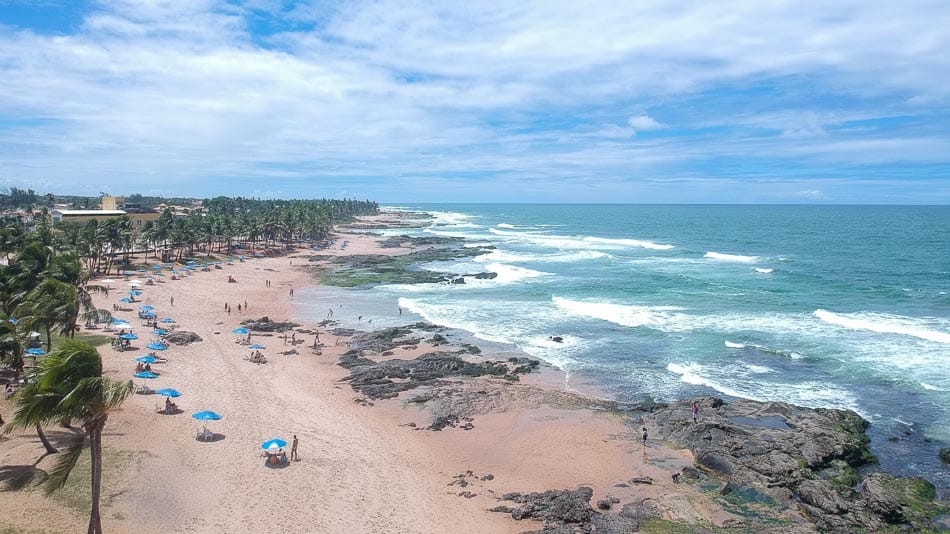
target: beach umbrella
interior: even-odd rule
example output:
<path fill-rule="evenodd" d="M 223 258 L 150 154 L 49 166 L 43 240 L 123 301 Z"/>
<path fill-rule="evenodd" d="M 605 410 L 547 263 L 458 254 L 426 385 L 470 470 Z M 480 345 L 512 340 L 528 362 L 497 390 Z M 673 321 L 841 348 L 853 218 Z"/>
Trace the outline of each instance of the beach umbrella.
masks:
<path fill-rule="evenodd" d="M 39 348 L 29 348 L 25 350 L 25 354 L 37 356 L 46 354 L 44 353 L 46 352 Z"/>
<path fill-rule="evenodd" d="M 29 337 L 34 338 L 38 338 L 42 335 L 41 334 L 40 332 L 32 331 L 28 334 Z"/>
<path fill-rule="evenodd" d="M 170 388 L 165 388 L 154 391 L 156 394 L 168 397 L 177 397 L 182 396 L 180 392 L 174 389 Z"/>
<path fill-rule="evenodd" d="M 113 319 L 112 321 L 112 325 L 116 327 L 121 327 L 130 326 L 130 322 L 120 319 Z"/>
<path fill-rule="evenodd" d="M 281 448 L 286 447 L 287 442 L 283 440 L 278 438 L 274 438 L 267 441 L 263 442 L 261 447 L 262 449 L 274 452 Z"/>
<path fill-rule="evenodd" d="M 177 322 L 173 319 L 169 317 L 167 317 L 163 319 L 159 322 L 166 323 L 173 323 Z"/>
<path fill-rule="evenodd" d="M 255 344 L 249 346 L 249 349 L 255 350 L 260 349 L 265 349 L 266 347 L 260 344 L 255 343 Z"/>
<path fill-rule="evenodd" d="M 140 312 L 141 311 L 151 311 L 155 308 L 153 306 L 149 305 L 143 305 L 139 307 Z"/>
<path fill-rule="evenodd" d="M 193 413 L 192 417 L 197 420 L 221 420 L 222 416 L 213 411 L 207 410 Z"/>
<path fill-rule="evenodd" d="M 129 303 L 133 302 L 131 298 L 127 297 L 124 297 L 119 299 L 119 302 L 125 303 Z"/>
<path fill-rule="evenodd" d="M 157 329 L 157 328 L 153 330 L 152 333 L 153 334 L 161 336 L 167 335 L 167 331 L 162 329 Z"/>
<path fill-rule="evenodd" d="M 134 289 L 128 291 L 128 294 L 132 296 L 141 296 L 142 294 L 143 293 L 139 290 Z"/>
<path fill-rule="evenodd" d="M 118 336 L 120 338 L 126 340 L 136 340 L 139 338 L 133 333 L 125 333 L 127 334 L 122 334 Z"/>
<path fill-rule="evenodd" d="M 143 371 L 134 374 L 133 376 L 136 378 L 149 379 L 155 379 L 159 377 L 159 375 L 153 372 L 149 371 Z"/>
<path fill-rule="evenodd" d="M 167 349 L 162 343 L 149 343 L 146 347 L 153 350 L 163 351 Z"/>
<path fill-rule="evenodd" d="M 147 312 L 143 312 L 141 315 L 142 318 L 152 318 L 156 317 L 156 314 L 155 313 L 150 311 L 145 311 Z"/>
<path fill-rule="evenodd" d="M 141 286 L 142 284 L 142 282 L 138 280 L 133 280 L 129 282 L 129 286 L 134 287 Z"/>
<path fill-rule="evenodd" d="M 249 330 L 247 328 L 243 327 L 239 327 L 232 330 L 232 332 L 236 334 L 248 334 Z"/>
<path fill-rule="evenodd" d="M 143 356 L 136 358 L 136 361 L 143 363 L 149 363 L 149 364 L 158 362 L 160 360 L 154 356 L 150 355 L 145 355 L 147 356 Z"/>
<path fill-rule="evenodd" d="M 112 284 L 116 282 L 114 279 L 107 279 L 109 278 L 101 280 L 101 282 L 107 285 Z"/>

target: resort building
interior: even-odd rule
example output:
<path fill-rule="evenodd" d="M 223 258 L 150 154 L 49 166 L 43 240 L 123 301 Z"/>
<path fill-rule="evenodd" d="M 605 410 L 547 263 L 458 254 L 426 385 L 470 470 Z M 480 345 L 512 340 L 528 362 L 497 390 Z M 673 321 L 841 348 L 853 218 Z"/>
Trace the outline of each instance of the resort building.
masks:
<path fill-rule="evenodd" d="M 132 203 L 125 203 L 122 197 L 103 196 L 100 210 L 86 210 L 54 209 L 50 211 L 53 223 L 68 222 L 84 223 L 90 220 L 102 221 L 127 215 L 132 221 L 135 233 L 141 231 L 145 222 L 157 220 L 161 214 L 154 210 Z"/>

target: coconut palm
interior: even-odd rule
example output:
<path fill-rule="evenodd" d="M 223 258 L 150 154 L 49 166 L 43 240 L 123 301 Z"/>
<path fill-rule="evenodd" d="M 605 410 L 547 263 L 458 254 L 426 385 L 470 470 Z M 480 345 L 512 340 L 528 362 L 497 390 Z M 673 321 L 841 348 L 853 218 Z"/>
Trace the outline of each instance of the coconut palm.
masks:
<path fill-rule="evenodd" d="M 50 353 L 33 376 L 33 380 L 17 394 L 15 415 L 6 431 L 70 419 L 81 422 L 82 432 L 68 447 L 44 483 L 47 494 L 63 487 L 81 455 L 87 437 L 88 437 L 91 463 L 91 508 L 88 529 L 89 534 L 102 532 L 99 506 L 100 502 L 102 471 L 102 432 L 110 412 L 120 405 L 132 391 L 132 381 L 116 381 L 103 377 L 101 359 L 95 348 L 85 343 L 72 340 L 64 340 L 57 350 Z"/>
<path fill-rule="evenodd" d="M 80 305 L 77 288 L 72 284 L 51 278 L 47 278 L 26 294 L 23 300 L 16 309 L 16 314 L 19 320 L 28 328 L 43 328 L 46 335 L 47 348 L 51 348 L 51 335 L 53 330 L 58 327 L 61 333 L 70 333 L 78 316 Z"/>

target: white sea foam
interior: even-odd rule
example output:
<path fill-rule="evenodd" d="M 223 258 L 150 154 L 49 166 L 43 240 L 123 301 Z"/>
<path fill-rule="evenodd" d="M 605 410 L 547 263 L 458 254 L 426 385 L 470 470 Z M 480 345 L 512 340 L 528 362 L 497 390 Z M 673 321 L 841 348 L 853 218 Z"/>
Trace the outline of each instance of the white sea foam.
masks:
<path fill-rule="evenodd" d="M 631 239 L 616 239 L 593 237 L 585 237 L 584 241 L 592 243 L 601 243 L 611 245 L 615 244 L 618 245 L 632 247 L 645 248 L 655 250 L 669 250 L 675 247 L 673 245 L 663 244 L 658 244 L 650 241 Z"/>
<path fill-rule="evenodd" d="M 950 343 L 950 332 L 939 331 L 927 327 L 922 320 L 888 314 L 868 313 L 841 314 L 821 309 L 813 311 L 814 316 L 826 323 L 852 330 L 863 330 L 886 334 L 895 334 L 909 336 L 940 343 Z"/>
<path fill-rule="evenodd" d="M 485 267 L 488 271 L 496 273 L 498 276 L 491 281 L 497 283 L 512 283 L 527 279 L 553 275 L 553 273 L 543 272 L 516 266 L 508 265 L 500 263 L 488 263 Z"/>
<path fill-rule="evenodd" d="M 740 343 L 736 343 L 728 341 L 724 342 L 725 347 L 729 348 L 738 349 L 742 349 L 746 347 L 746 345 Z"/>
<path fill-rule="evenodd" d="M 774 272 L 774 269 L 770 268 L 761 268 L 757 267 L 753 269 L 756 273 L 765 274 L 770 274 Z"/>
<path fill-rule="evenodd" d="M 751 263 L 759 260 L 759 256 L 749 256 L 728 254 L 710 251 L 705 253 L 704 257 L 713 260 L 734 262 Z"/>
<path fill-rule="evenodd" d="M 680 310 L 682 308 L 663 306 L 644 306 L 624 305 L 600 302 L 584 302 L 567 299 L 553 295 L 552 302 L 560 309 L 578 315 L 607 321 L 624 326 L 633 327 L 643 326 L 661 329 L 675 320 L 669 312 Z"/>
<path fill-rule="evenodd" d="M 506 229 L 490 228 L 489 232 L 497 236 L 510 240 L 559 249 L 608 250 L 622 250 L 632 248 L 643 248 L 655 250 L 668 250 L 675 247 L 672 245 L 655 243 L 647 240 L 606 238 L 590 236 L 568 236 L 521 231 L 513 231 Z"/>
<path fill-rule="evenodd" d="M 765 380 L 761 376 L 755 377 L 749 376 L 766 374 L 770 371 L 760 372 L 765 368 L 743 364 L 721 368 L 708 367 L 694 362 L 678 363 L 672 362 L 667 365 L 667 370 L 679 376 L 680 380 L 685 383 L 707 387 L 733 397 L 750 399 L 760 401 L 773 401 L 777 400 L 810 407 L 844 408 L 859 411 L 860 406 L 853 394 L 834 385 L 820 382 L 807 382 L 784 383 Z"/>
<path fill-rule="evenodd" d="M 511 253 L 499 250 L 495 250 L 491 252 L 472 259 L 475 261 L 484 263 L 489 262 L 533 262 L 556 263 L 565 263 L 592 260 L 606 258 L 610 258 L 609 254 L 598 251 L 579 251 L 567 253 L 551 254 Z"/>

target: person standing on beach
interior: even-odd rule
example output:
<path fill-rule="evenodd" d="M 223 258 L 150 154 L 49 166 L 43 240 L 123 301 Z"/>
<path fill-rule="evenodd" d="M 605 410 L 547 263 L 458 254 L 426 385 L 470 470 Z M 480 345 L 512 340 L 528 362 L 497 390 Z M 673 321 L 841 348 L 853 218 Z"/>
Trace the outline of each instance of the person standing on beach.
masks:
<path fill-rule="evenodd" d="M 698 422 L 699 408 L 699 407 L 698 403 L 694 401 L 692 405 L 692 415 L 694 424 Z"/>
<path fill-rule="evenodd" d="M 646 446 L 648 438 L 648 431 L 645 425 L 642 429 L 642 441 L 644 446 Z"/>
<path fill-rule="evenodd" d="M 290 288 L 289 293 L 290 298 L 292 299 L 294 295 L 294 289 L 292 288 Z"/>
<path fill-rule="evenodd" d="M 298 442 L 298 438 L 295 434 L 293 437 L 291 453 L 290 459 L 291 461 L 295 461 L 299 459 L 297 455 Z"/>
<path fill-rule="evenodd" d="M 173 307 L 174 305 L 174 296 L 170 296 L 170 306 Z"/>
<path fill-rule="evenodd" d="M 400 305 L 398 308 L 398 312 L 400 316 L 402 315 L 402 311 L 403 311 Z"/>

